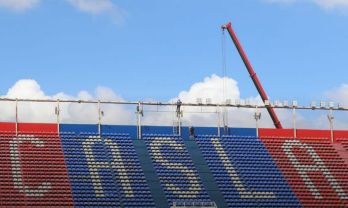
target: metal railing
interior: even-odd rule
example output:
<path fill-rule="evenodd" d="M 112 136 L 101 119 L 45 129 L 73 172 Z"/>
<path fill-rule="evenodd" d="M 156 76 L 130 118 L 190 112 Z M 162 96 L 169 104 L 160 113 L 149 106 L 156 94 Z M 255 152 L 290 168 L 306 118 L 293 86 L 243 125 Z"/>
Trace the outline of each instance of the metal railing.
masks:
<path fill-rule="evenodd" d="M 136 108 L 135 112 L 137 116 L 137 124 L 138 138 L 141 139 L 142 132 L 141 131 L 142 124 L 141 119 L 144 115 L 144 113 L 151 112 L 161 112 L 158 108 L 159 106 L 166 107 L 176 107 L 176 110 L 164 110 L 163 112 L 173 112 L 176 115 L 179 132 L 177 133 L 181 134 L 181 130 L 183 111 L 181 107 L 201 107 L 200 111 L 185 110 L 185 113 L 216 113 L 218 121 L 217 124 L 219 133 L 220 130 L 220 122 L 222 109 L 234 108 L 255 109 L 255 113 L 254 117 L 257 131 L 259 127 L 258 123 L 261 118 L 259 110 L 269 107 L 276 109 L 287 109 L 292 110 L 293 127 L 294 131 L 294 137 L 296 137 L 296 110 L 321 110 L 328 111 L 328 119 L 332 136 L 333 138 L 333 122 L 334 118 L 333 113 L 335 111 L 348 111 L 348 107 L 334 104 L 333 102 L 320 102 L 318 106 L 314 101 L 308 106 L 304 106 L 298 105 L 297 101 L 292 101 L 292 103 L 288 105 L 288 101 L 280 102 L 279 101 L 271 102 L 267 100 L 263 103 L 253 103 L 247 100 L 228 100 L 224 103 L 212 103 L 210 99 L 209 102 L 203 103 L 201 99 L 197 99 L 197 103 L 189 102 L 191 103 L 173 102 L 162 102 L 140 101 L 114 101 L 92 100 L 83 100 L 61 99 L 30 99 L 8 98 L 0 98 L 0 106 L 2 102 L 13 102 L 15 106 L 15 112 L 16 132 L 18 132 L 18 105 L 22 102 L 45 103 L 56 103 L 55 114 L 57 117 L 57 124 L 59 130 L 60 120 L 61 104 L 64 103 L 89 104 L 96 104 L 98 109 L 98 130 L 100 135 L 101 133 L 102 118 L 104 113 L 101 108 L 101 104 L 118 105 L 128 105 L 133 106 Z M 156 111 L 152 110 L 145 111 L 143 106 L 158 106 Z M 216 111 L 204 112 L 202 109 L 205 108 L 214 108 Z"/>

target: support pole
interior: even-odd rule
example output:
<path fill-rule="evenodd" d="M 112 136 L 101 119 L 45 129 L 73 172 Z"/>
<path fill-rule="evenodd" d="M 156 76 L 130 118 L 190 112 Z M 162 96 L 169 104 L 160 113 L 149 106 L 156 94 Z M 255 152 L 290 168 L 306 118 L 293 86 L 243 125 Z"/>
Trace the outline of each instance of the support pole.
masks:
<path fill-rule="evenodd" d="M 178 115 L 178 135 L 181 136 L 181 115 Z"/>
<path fill-rule="evenodd" d="M 100 100 L 98 100 L 98 133 L 101 138 L 101 124 L 102 114 L 100 104 Z"/>
<path fill-rule="evenodd" d="M 218 134 L 219 138 L 221 135 L 221 128 L 220 130 L 221 126 L 221 110 L 220 106 L 217 106 L 217 120 Z"/>
<path fill-rule="evenodd" d="M 178 135 L 181 136 L 181 120 L 182 114 L 181 107 L 182 103 L 180 99 L 179 99 L 176 104 L 177 106 L 176 110 L 176 114 L 178 121 Z"/>
<path fill-rule="evenodd" d="M 297 138 L 297 134 L 296 119 L 296 109 L 297 108 L 293 107 L 292 118 L 293 116 L 293 132 L 294 138 Z"/>
<path fill-rule="evenodd" d="M 60 103 L 59 99 L 57 99 L 57 103 L 56 112 L 55 111 L 57 118 L 57 127 L 59 133 L 60 131 Z"/>
<path fill-rule="evenodd" d="M 15 126 L 16 124 L 15 128 L 16 132 L 16 136 L 18 136 L 18 99 L 16 99 L 15 104 L 15 121 L 16 123 Z"/>
<path fill-rule="evenodd" d="M 142 103 L 138 102 L 137 109 L 136 108 L 137 120 L 137 138 L 140 140 L 142 137 L 142 129 L 141 118 L 143 115 L 143 110 L 141 108 L 141 104 Z"/>
<path fill-rule="evenodd" d="M 256 122 L 256 136 L 259 137 L 259 124 L 258 122 L 261 118 L 261 113 L 258 108 L 256 105 L 256 107 L 254 117 L 254 118 Z"/>
<path fill-rule="evenodd" d="M 331 138 L 331 142 L 334 143 L 334 135 L 333 122 L 334 118 L 332 110 L 330 110 L 328 115 L 328 119 L 330 124 L 330 130 Z"/>

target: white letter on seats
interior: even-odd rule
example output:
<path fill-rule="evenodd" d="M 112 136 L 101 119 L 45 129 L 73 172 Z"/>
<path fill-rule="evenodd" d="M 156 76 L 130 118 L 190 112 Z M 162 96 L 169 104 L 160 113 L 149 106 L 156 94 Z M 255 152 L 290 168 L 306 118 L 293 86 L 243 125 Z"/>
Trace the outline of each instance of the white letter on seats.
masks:
<path fill-rule="evenodd" d="M 125 193 L 126 193 L 126 197 L 134 197 L 134 196 L 131 184 L 129 178 L 127 174 L 126 168 L 123 162 L 119 148 L 117 144 L 110 139 L 105 139 L 105 144 L 110 148 L 112 156 L 112 160 L 111 164 L 113 169 L 118 175 L 120 179 L 120 182 Z"/>
<path fill-rule="evenodd" d="M 45 193 L 49 192 L 48 191 L 51 187 L 51 183 L 49 182 L 44 182 L 35 189 L 31 189 L 30 187 L 24 185 L 23 182 L 23 178 L 21 165 L 20 158 L 20 153 L 19 148 L 20 144 L 24 143 L 25 142 L 29 142 L 35 145 L 35 147 L 44 147 L 44 142 L 33 136 L 28 136 L 26 137 L 21 137 L 15 138 L 11 141 L 10 142 L 10 155 L 12 171 L 12 174 L 14 186 L 16 188 L 22 193 L 24 192 L 28 197 L 43 197 Z"/>
<path fill-rule="evenodd" d="M 232 181 L 232 182 L 241 196 L 241 198 L 256 198 L 254 199 L 261 198 L 275 198 L 275 194 L 272 192 L 249 191 L 247 191 L 242 182 L 236 171 L 229 160 L 227 155 L 224 149 L 219 141 L 219 139 L 212 139 L 212 143 L 220 158 Z"/>
<path fill-rule="evenodd" d="M 168 139 L 157 141 L 155 139 L 159 140 L 160 138 L 154 138 L 154 140 L 150 145 L 151 151 L 153 155 L 156 155 L 152 158 L 158 163 L 159 163 L 169 169 L 177 170 L 178 171 L 185 175 L 187 179 L 186 183 L 190 184 L 190 186 L 187 191 L 183 190 L 182 190 L 174 184 L 168 183 L 170 184 L 165 184 L 168 190 L 169 190 L 174 194 L 179 196 L 179 198 L 197 198 L 201 190 L 201 188 L 199 184 L 199 181 L 195 174 L 193 170 L 190 169 L 181 163 L 177 163 L 171 162 L 165 158 L 166 157 L 162 155 L 161 150 L 161 146 L 163 146 L 167 145 L 174 149 L 180 154 L 179 152 L 183 152 L 184 148 L 179 144 L 173 140 Z"/>
<path fill-rule="evenodd" d="M 303 180 L 309 190 L 316 199 L 323 199 L 319 191 L 306 172 L 321 171 L 324 176 L 327 180 L 333 189 L 341 199 L 348 199 L 346 194 L 329 170 L 325 165 L 322 159 L 318 155 L 312 147 L 297 140 L 287 140 L 283 143 L 282 147 L 285 153 Z M 315 164 L 300 164 L 300 163 L 296 156 L 292 151 L 295 146 L 299 148 L 304 149 L 308 152 L 312 159 Z"/>
<path fill-rule="evenodd" d="M 99 169 L 106 168 L 110 169 L 110 166 L 108 162 L 100 161 L 96 161 L 93 154 L 92 146 L 97 142 L 102 142 L 102 139 L 99 137 L 90 137 L 83 142 L 83 149 L 84 149 L 87 160 L 87 162 L 90 172 L 93 185 L 96 196 L 97 197 L 104 197 L 104 194 L 101 181 L 99 174 Z"/>

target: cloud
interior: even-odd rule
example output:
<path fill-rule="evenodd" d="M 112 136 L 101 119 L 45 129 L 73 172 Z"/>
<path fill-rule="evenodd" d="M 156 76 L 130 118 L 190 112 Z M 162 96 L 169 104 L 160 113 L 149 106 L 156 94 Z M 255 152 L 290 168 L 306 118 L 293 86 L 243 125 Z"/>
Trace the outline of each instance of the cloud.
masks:
<path fill-rule="evenodd" d="M 329 10 L 344 10 L 348 9 L 348 0 L 264 0 L 265 2 L 272 3 L 283 3 L 287 4 L 296 3 L 313 3 L 324 9 Z"/>
<path fill-rule="evenodd" d="M 40 3 L 40 0 L 0 0 L 0 7 L 14 11 L 23 11 L 28 10 L 33 8 Z"/>
<path fill-rule="evenodd" d="M 114 3 L 110 0 L 65 0 L 69 3 L 74 7 L 80 11 L 83 12 L 94 15 L 106 15 L 111 16 L 114 21 L 114 22 L 118 24 L 123 22 L 125 17 L 126 15 L 127 17 L 127 12 Z"/>
<path fill-rule="evenodd" d="M 123 99 L 110 89 L 106 87 L 97 87 L 94 93 L 92 94 L 86 91 L 81 91 L 75 96 L 68 95 L 62 92 L 52 95 L 48 95 L 42 90 L 40 86 L 35 80 L 28 79 L 24 79 L 16 82 L 8 91 L 6 95 L 0 97 L 12 98 L 35 99 L 51 99 L 55 100 L 58 99 L 65 100 L 63 99 L 84 100 L 106 100 L 123 101 Z M 61 122 L 66 123 L 98 123 L 98 109 L 96 104 L 61 103 Z M 55 108 L 58 104 L 54 103 L 39 103 L 19 102 L 18 109 L 20 122 L 56 122 Z M 115 106 L 107 105 L 102 105 L 101 107 L 105 114 L 102 121 L 105 123 L 129 124 L 134 123 L 135 118 L 132 111 L 129 111 L 126 106 L 119 105 Z M 2 102 L 0 110 L 0 121 L 15 121 L 15 107 L 14 102 Z"/>
<path fill-rule="evenodd" d="M 111 17 L 114 23 L 119 24 L 123 23 L 124 19 L 128 14 L 125 10 L 121 8 L 110 0 L 64 0 L 69 4 L 79 11 L 93 15 L 105 15 Z M 42 0 L 0 0 L 0 7 L 13 11 L 26 11 L 31 9 L 43 2 Z"/>

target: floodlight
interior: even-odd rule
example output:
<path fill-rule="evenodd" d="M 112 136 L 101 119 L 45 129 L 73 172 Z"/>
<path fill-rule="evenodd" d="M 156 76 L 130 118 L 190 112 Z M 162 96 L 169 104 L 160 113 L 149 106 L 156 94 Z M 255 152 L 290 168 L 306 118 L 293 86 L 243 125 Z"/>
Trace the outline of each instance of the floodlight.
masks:
<path fill-rule="evenodd" d="M 326 102 L 324 101 L 320 101 L 320 106 L 321 108 L 325 108 L 326 106 Z"/>
<path fill-rule="evenodd" d="M 329 108 L 333 108 L 334 106 L 334 102 L 330 101 L 329 104 Z"/>
<path fill-rule="evenodd" d="M 255 120 L 260 120 L 261 118 L 261 112 L 255 112 L 254 116 Z"/>
<path fill-rule="evenodd" d="M 293 100 L 292 102 L 292 106 L 295 107 L 299 106 L 298 105 L 298 101 L 297 100 Z"/>
<path fill-rule="evenodd" d="M 280 101 L 276 100 L 274 103 L 275 106 L 280 107 L 282 106 L 282 103 Z"/>
<path fill-rule="evenodd" d="M 199 104 L 202 104 L 202 98 L 196 98 L 196 102 Z"/>
<path fill-rule="evenodd" d="M 235 102 L 236 105 L 240 105 L 240 103 L 241 103 L 239 99 L 236 99 Z"/>

